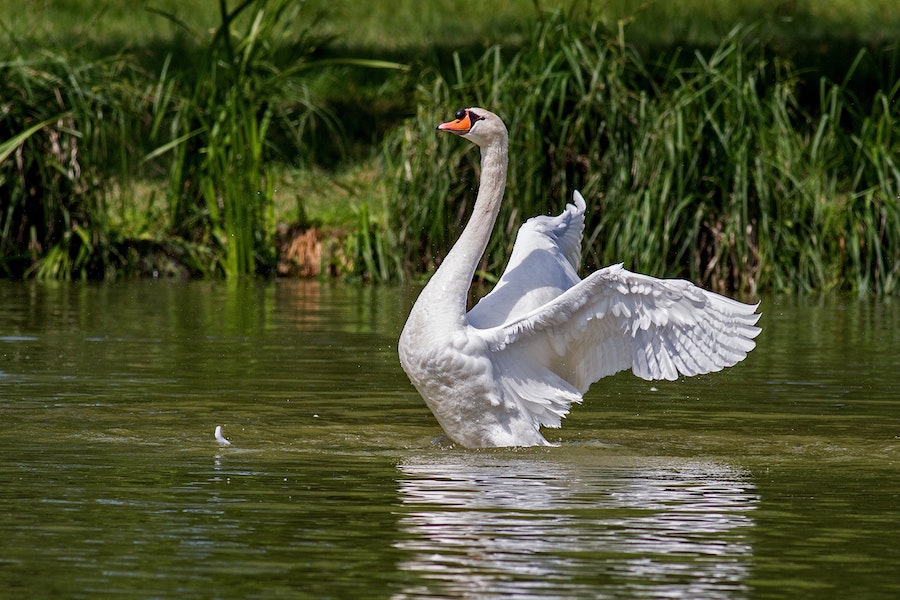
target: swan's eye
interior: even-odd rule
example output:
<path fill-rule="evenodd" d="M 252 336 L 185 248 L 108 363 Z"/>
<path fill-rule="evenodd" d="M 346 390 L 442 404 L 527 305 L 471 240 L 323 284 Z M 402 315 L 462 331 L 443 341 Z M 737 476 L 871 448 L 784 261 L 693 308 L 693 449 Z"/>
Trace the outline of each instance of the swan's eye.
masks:
<path fill-rule="evenodd" d="M 468 112 L 464 109 L 460 109 L 455 113 L 455 117 L 457 120 L 461 120 L 465 118 Z"/>
<path fill-rule="evenodd" d="M 485 117 L 477 114 L 471 111 L 468 111 L 468 115 L 472 124 L 473 124 L 478 121 L 483 120 Z"/>

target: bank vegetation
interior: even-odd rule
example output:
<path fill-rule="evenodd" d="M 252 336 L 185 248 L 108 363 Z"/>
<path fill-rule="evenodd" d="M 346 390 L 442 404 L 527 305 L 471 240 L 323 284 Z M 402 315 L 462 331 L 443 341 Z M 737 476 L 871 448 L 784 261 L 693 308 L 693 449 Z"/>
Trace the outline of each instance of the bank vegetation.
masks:
<path fill-rule="evenodd" d="M 575 5 L 551 10 L 531 9 L 532 19 L 489 43 L 399 49 L 394 45 L 349 47 L 325 27 L 329 15 L 295 0 L 220 1 L 214 27 L 199 28 L 175 11 L 155 7 L 149 14 L 173 32 L 164 48 L 150 44 L 103 52 L 41 46 L 21 36 L 0 54 L 0 277 L 108 279 L 131 276 L 245 277 L 302 274 L 389 282 L 421 277 L 437 267 L 468 217 L 478 180 L 478 150 L 433 130 L 462 106 L 482 105 L 500 114 L 511 128 L 511 159 L 507 199 L 478 276 L 488 281 L 502 269 L 519 224 L 531 215 L 556 213 L 580 188 L 589 206 L 584 255 L 587 268 L 624 260 L 629 268 L 661 276 L 686 277 L 715 289 L 753 293 L 846 290 L 890 295 L 900 290 L 900 51 L 890 40 L 865 44 L 820 35 L 816 52 L 763 21 L 741 18 L 710 42 L 687 43 L 670 29 L 656 39 L 640 30 L 641 14 L 612 21 Z"/>

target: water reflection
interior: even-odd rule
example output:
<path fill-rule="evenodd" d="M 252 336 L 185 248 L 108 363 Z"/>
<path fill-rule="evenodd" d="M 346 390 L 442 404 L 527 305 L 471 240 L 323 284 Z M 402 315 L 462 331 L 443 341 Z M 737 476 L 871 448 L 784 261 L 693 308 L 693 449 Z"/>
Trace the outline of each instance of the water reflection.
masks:
<path fill-rule="evenodd" d="M 113 285 L 0 282 L 0 597 L 390 598 L 605 597 L 621 598 L 900 597 L 897 503 L 900 418 L 896 380 L 900 350 L 900 302 L 765 298 L 764 332 L 750 361 L 714 376 L 650 385 L 627 374 L 598 384 L 558 433 L 561 448 L 467 452 L 427 447 L 440 429 L 397 363 L 395 342 L 417 290 L 295 282 L 120 282 Z M 212 437 L 217 423 L 234 444 L 223 450 Z"/>
<path fill-rule="evenodd" d="M 617 597 L 728 598 L 745 596 L 752 554 L 749 536 L 754 523 L 751 514 L 760 501 L 744 472 L 724 464 L 662 459 L 606 462 L 600 465 L 556 460 L 544 454 L 527 457 L 478 453 L 448 453 L 400 463 L 399 491 L 404 508 L 399 525 L 404 538 L 396 545 L 411 554 L 399 567 L 415 579 L 396 598 L 447 596 L 459 598 L 511 596 L 533 598 L 613 595 Z"/>

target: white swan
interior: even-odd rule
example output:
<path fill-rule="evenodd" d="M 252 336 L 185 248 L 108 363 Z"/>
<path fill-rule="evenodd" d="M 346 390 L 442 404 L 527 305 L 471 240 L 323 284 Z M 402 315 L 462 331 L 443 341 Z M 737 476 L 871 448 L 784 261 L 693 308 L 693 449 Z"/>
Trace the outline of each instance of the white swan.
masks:
<path fill-rule="evenodd" d="M 521 226 L 507 267 L 495 288 L 467 313 L 467 294 L 477 265 L 485 250 L 504 194 L 508 157 L 508 132 L 500 117 L 480 107 L 457 111 L 456 119 L 436 127 L 470 140 L 481 148 L 481 181 L 470 221 L 415 303 L 400 337 L 398 349 L 402 366 L 449 438 L 466 447 L 549 445 L 539 427 L 559 427 L 562 419 L 594 381 L 628 368 L 644 379 L 669 379 L 719 370 L 745 359 L 758 333 L 756 307 L 706 291 L 684 280 L 663 280 L 627 271 L 619 264 L 600 269 L 582 280 L 576 271 L 580 261 L 585 202 L 576 190 L 573 204 L 556 217 L 536 216 Z"/>

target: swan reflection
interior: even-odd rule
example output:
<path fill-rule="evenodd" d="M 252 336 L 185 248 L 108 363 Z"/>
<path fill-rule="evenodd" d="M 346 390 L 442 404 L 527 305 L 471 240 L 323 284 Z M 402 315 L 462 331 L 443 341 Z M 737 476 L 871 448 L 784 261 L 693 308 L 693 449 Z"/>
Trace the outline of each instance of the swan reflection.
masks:
<path fill-rule="evenodd" d="M 447 596 L 457 598 L 513 596 L 526 598 L 589 596 L 692 598 L 728 598 L 745 596 L 752 552 L 749 537 L 753 523 L 751 512 L 759 502 L 752 484 L 741 470 L 717 463 L 660 459 L 621 460 L 598 465 L 548 460 L 548 455 L 524 457 L 511 454 L 447 453 L 408 460 L 400 464 L 399 491 L 402 504 L 399 548 L 409 555 L 399 566 L 414 580 L 396 598 Z"/>

